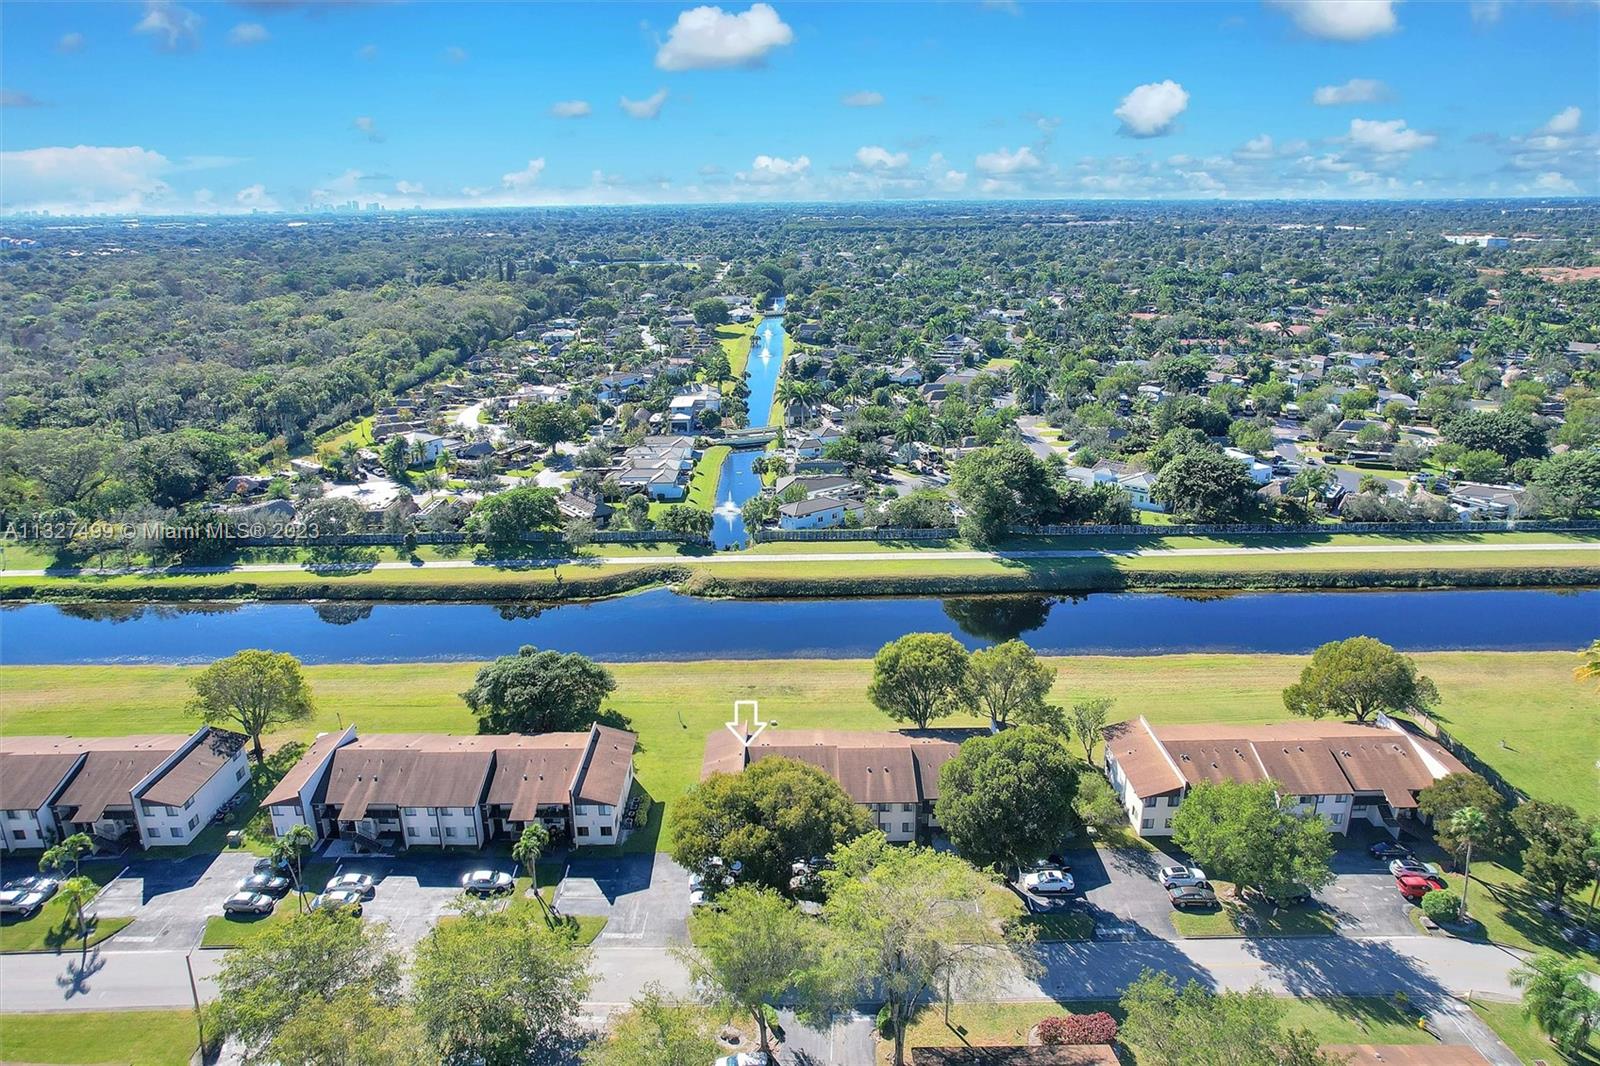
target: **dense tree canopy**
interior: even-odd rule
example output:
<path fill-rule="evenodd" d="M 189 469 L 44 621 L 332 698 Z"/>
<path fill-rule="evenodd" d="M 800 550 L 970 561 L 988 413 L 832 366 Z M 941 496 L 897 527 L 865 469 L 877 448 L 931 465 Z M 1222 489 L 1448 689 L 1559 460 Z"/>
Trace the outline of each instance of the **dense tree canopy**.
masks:
<path fill-rule="evenodd" d="M 576 653 L 560 653 L 524 645 L 515 656 L 503 656 L 480 669 L 471 688 L 462 697 L 479 719 L 480 733 L 539 733 L 587 729 L 599 717 L 602 703 L 616 688 L 615 680 L 607 669 Z"/>

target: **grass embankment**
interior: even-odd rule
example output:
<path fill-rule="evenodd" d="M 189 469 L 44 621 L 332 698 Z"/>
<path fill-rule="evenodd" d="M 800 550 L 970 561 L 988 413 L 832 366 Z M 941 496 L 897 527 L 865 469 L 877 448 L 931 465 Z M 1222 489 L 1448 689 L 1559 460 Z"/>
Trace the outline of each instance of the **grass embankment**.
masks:
<path fill-rule="evenodd" d="M 85 946 L 75 922 L 69 922 L 64 898 L 58 893 L 35 914 L 27 919 L 7 915 L 0 927 L 0 953 L 33 952 L 49 952 L 68 953 L 82 950 Z M 97 916 L 94 905 L 88 906 L 90 930 L 87 946 L 91 948 L 113 936 L 131 923 L 131 917 Z M 117 876 L 121 868 L 119 863 L 90 862 L 81 867 L 81 873 L 102 888 Z M 8 870 L 7 877 L 34 872 L 30 858 L 23 858 L 26 869 Z"/>
<path fill-rule="evenodd" d="M 677 584 L 687 592 L 731 597 L 1102 591 L 1141 588 L 1349 588 L 1600 584 L 1600 551 L 1583 535 L 1455 532 L 1412 536 L 1372 536 L 1336 533 L 1218 537 L 1071 537 L 1019 539 L 1003 546 L 1008 551 L 1101 551 L 1109 554 L 1083 558 L 951 558 L 950 551 L 971 550 L 963 543 L 789 542 L 766 544 L 742 553 L 719 553 L 717 564 L 702 564 L 704 547 L 594 545 L 556 566 L 501 563 L 427 548 L 403 559 L 392 549 L 362 553 L 354 564 L 257 553 L 226 565 L 272 561 L 299 565 L 295 568 L 268 572 L 234 570 L 213 574 L 150 573 L 117 575 L 71 574 L 0 578 L 0 599 L 173 599 L 224 598 L 303 599 L 335 598 L 396 599 L 594 598 L 658 584 Z M 722 451 L 709 448 L 696 468 L 689 498 L 699 506 L 713 505 Z M 1163 549 L 1318 547 L 1316 554 L 1273 551 L 1242 555 L 1174 555 Z M 42 560 L 35 555 L 6 557 L 10 569 L 37 569 Z M 469 565 L 433 569 L 414 564 L 450 557 Z M 1494 551 L 1413 550 L 1464 544 L 1490 546 Z M 1518 549 L 1533 543 L 1572 545 L 1558 550 Z M 842 557 L 800 562 L 787 557 L 798 554 Z M 407 562 L 410 566 L 378 569 L 374 562 Z M 1411 550 L 1371 551 L 1388 545 Z M 1137 548 L 1148 554 L 1115 554 Z"/>
<path fill-rule="evenodd" d="M 0 1063 L 85 1064 L 114 1063 L 132 1066 L 188 1066 L 198 1046 L 198 1032 L 194 1013 L 187 1009 L 116 1012 L 65 1011 L 41 1013 L 7 1013 L 0 1017 Z"/>
<path fill-rule="evenodd" d="M 950 1009 L 950 1026 L 945 1025 L 942 1007 L 928 1007 L 914 1022 L 907 1032 L 907 1047 L 1026 1045 L 1031 1028 L 1044 1018 L 1069 1013 L 1109 1012 L 1121 1022 L 1124 1014 L 1116 1001 L 1071 1001 L 1058 1003 L 1036 1002 L 958 1003 Z M 1415 1012 L 1381 996 L 1283 1000 L 1286 1026 L 1308 1029 L 1321 1044 L 1435 1044 L 1434 1038 L 1417 1027 Z M 880 1044 L 880 1050 L 887 1053 L 891 1046 Z M 1137 1062 L 1137 1048 L 1132 1048 L 1133 1061 Z"/>
<path fill-rule="evenodd" d="M 758 315 L 745 323 L 730 323 L 716 327 L 713 331 L 729 362 L 731 381 L 736 381 L 743 377 L 751 350 L 752 341 L 760 319 Z"/>
<path fill-rule="evenodd" d="M 1532 952 L 1544 950 L 1577 957 L 1592 970 L 1600 973 L 1600 954 L 1576 950 L 1561 934 L 1561 924 L 1582 925 L 1600 931 L 1600 916 L 1589 918 L 1588 905 L 1589 893 L 1587 887 L 1572 892 L 1566 902 L 1567 921 L 1559 924 L 1540 908 L 1548 899 L 1548 894 L 1527 881 L 1520 872 L 1520 859 L 1516 856 L 1503 856 L 1500 862 L 1481 857 L 1472 863 L 1472 884 L 1468 897 L 1469 916 L 1475 924 L 1464 932 L 1438 933 L 1511 946 Z M 1448 888 L 1460 895 L 1465 879 L 1457 873 L 1443 875 Z M 1413 920 L 1421 931 L 1420 911 L 1413 911 Z"/>

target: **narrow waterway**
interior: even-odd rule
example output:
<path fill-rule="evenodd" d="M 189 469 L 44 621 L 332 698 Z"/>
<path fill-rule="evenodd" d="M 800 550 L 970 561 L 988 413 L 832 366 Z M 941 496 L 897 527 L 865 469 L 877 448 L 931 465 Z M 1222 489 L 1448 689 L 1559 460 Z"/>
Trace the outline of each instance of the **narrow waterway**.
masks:
<path fill-rule="evenodd" d="M 755 342 L 745 369 L 744 380 L 749 392 L 748 407 L 750 427 L 762 427 L 771 424 L 774 417 L 774 397 L 783 362 L 786 339 L 783 317 L 785 298 L 781 297 L 776 301 L 774 312 L 761 320 L 755 332 Z M 718 486 L 712 536 L 715 548 L 745 545 L 747 536 L 741 512 L 743 504 L 762 490 L 762 477 L 753 468 L 756 459 L 764 454 L 762 448 L 747 448 L 731 451 L 723 465 Z"/>
<path fill-rule="evenodd" d="M 287 651 L 308 662 L 475 661 L 513 652 L 523 644 L 581 653 L 608 661 L 870 657 L 883 644 L 914 630 L 950 633 L 970 648 L 1019 637 L 1046 654 L 1142 655 L 1185 652 L 1303 653 L 1332 640 L 1365 633 L 1405 650 L 1576 650 L 1592 640 L 1600 613 L 1600 590 L 1482 590 L 1236 594 L 1207 596 L 1130 593 L 1066 597 L 864 598 L 769 601 L 700 599 L 663 589 L 591 603 L 564 605 L 289 603 L 162 605 L 22 605 L 0 609 L 0 664 L 78 664 L 132 662 L 207 662 L 249 647 Z"/>

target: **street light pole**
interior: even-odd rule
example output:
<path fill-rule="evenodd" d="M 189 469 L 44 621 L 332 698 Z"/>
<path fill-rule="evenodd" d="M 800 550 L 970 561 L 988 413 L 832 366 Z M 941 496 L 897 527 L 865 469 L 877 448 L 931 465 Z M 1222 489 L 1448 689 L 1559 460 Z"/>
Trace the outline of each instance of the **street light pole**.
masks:
<path fill-rule="evenodd" d="M 203 1023 L 203 1016 L 198 995 L 197 985 L 192 965 L 192 950 L 185 953 L 185 962 L 190 985 L 199 1039 L 199 1045 L 202 1061 L 204 1061 L 206 1044 Z"/>

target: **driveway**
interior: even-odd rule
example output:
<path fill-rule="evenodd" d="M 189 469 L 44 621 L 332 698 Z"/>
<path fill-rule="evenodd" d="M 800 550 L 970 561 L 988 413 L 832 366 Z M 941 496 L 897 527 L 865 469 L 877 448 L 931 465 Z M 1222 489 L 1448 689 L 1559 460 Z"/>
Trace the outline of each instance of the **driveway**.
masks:
<path fill-rule="evenodd" d="M 785 1039 L 776 1051 L 781 1066 L 863 1066 L 874 1061 L 875 1049 L 872 1016 L 855 1011 L 839 1019 L 826 1029 L 810 1028 L 799 1021 L 791 1010 L 779 1010 L 780 1020 L 784 1029 Z"/>
<path fill-rule="evenodd" d="M 158 849 L 130 859 L 123 872 L 103 889 L 96 902 L 96 913 L 105 916 L 129 916 L 135 920 L 113 939 L 117 949 L 135 951 L 188 950 L 199 945 L 208 918 L 221 913 L 222 902 L 236 890 L 238 881 L 251 874 L 258 856 L 242 851 L 197 855 L 179 860 L 163 858 Z"/>
<path fill-rule="evenodd" d="M 387 924 L 398 947 L 409 949 L 429 933 L 442 915 L 450 912 L 461 893 L 460 881 L 467 872 L 487 868 L 515 874 L 518 868 L 511 859 L 488 852 L 468 854 L 436 854 L 414 850 L 394 856 L 368 856 L 346 859 L 338 864 L 336 874 L 369 874 L 377 881 L 375 897 L 363 905 L 363 918 Z"/>
<path fill-rule="evenodd" d="M 684 966 L 669 948 L 687 941 L 689 874 L 665 853 L 577 859 L 570 863 L 554 900 L 558 910 L 571 915 L 605 915 L 608 924 L 594 943 L 591 971 L 597 978 L 590 994 L 594 1009 L 604 1014 L 622 1008 L 652 982 L 670 989 L 686 988 L 689 980 Z"/>

